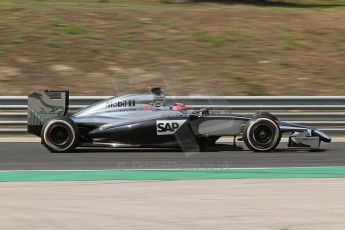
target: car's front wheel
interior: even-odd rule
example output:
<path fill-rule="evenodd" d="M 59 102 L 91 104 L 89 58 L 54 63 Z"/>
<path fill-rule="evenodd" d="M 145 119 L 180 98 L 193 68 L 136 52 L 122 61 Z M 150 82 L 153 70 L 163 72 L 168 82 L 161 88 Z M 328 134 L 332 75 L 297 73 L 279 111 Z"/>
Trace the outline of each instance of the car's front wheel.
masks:
<path fill-rule="evenodd" d="M 246 126 L 245 130 L 243 134 L 243 139 L 247 147 L 251 150 L 255 152 L 266 152 L 273 151 L 277 147 L 280 142 L 282 134 L 277 121 L 268 116 L 260 115 L 253 118 Z"/>
<path fill-rule="evenodd" d="M 72 150 L 77 146 L 79 139 L 79 131 L 78 127 L 71 119 L 64 117 L 57 117 L 47 121 L 44 125 L 42 129 L 41 140 L 42 138 L 42 143 L 46 148 L 52 152 L 68 152 Z"/>

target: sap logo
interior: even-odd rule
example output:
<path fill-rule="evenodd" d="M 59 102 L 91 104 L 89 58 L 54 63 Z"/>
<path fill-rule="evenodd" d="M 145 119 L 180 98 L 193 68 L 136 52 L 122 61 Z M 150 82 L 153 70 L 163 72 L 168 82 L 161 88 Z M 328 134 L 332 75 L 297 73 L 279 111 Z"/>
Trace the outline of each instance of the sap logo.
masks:
<path fill-rule="evenodd" d="M 156 123 L 157 131 L 157 135 L 171 135 L 175 134 L 178 130 L 186 121 L 187 120 L 157 120 Z"/>

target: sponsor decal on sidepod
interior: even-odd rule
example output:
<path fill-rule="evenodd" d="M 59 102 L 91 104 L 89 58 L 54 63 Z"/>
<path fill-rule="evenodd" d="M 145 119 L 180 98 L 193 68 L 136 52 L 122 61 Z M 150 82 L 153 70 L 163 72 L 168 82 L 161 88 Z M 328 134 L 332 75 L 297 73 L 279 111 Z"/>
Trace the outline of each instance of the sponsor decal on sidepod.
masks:
<path fill-rule="evenodd" d="M 178 130 L 186 121 L 187 120 L 158 120 L 156 121 L 157 135 L 174 135 Z"/>

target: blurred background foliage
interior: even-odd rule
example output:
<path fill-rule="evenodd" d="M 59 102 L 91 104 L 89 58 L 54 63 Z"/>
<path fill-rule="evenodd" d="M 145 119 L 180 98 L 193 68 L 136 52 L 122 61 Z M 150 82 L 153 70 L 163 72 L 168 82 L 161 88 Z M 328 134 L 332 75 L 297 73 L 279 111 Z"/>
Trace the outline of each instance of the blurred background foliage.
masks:
<path fill-rule="evenodd" d="M 279 1 L 257 0 L 218 0 L 212 1 L 200 0 L 24 0 L 0 0 L 0 95 L 22 95 L 45 89 L 69 89 L 73 95 L 110 95 L 125 92 L 134 92 L 145 91 L 152 86 L 162 86 L 169 95 L 345 95 L 345 2 L 341 0 L 291 0 Z"/>

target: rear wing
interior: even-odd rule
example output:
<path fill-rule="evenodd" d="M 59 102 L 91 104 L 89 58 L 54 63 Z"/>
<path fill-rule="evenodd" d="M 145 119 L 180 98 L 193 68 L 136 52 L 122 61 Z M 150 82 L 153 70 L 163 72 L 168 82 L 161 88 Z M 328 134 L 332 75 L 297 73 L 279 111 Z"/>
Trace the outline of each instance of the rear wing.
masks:
<path fill-rule="evenodd" d="M 35 92 L 29 95 L 28 96 L 28 117 L 27 128 L 29 133 L 39 136 L 41 136 L 41 132 L 44 122 L 47 120 L 57 116 L 66 116 L 68 111 L 69 101 L 69 91 L 49 91 L 47 90 L 42 93 Z"/>

